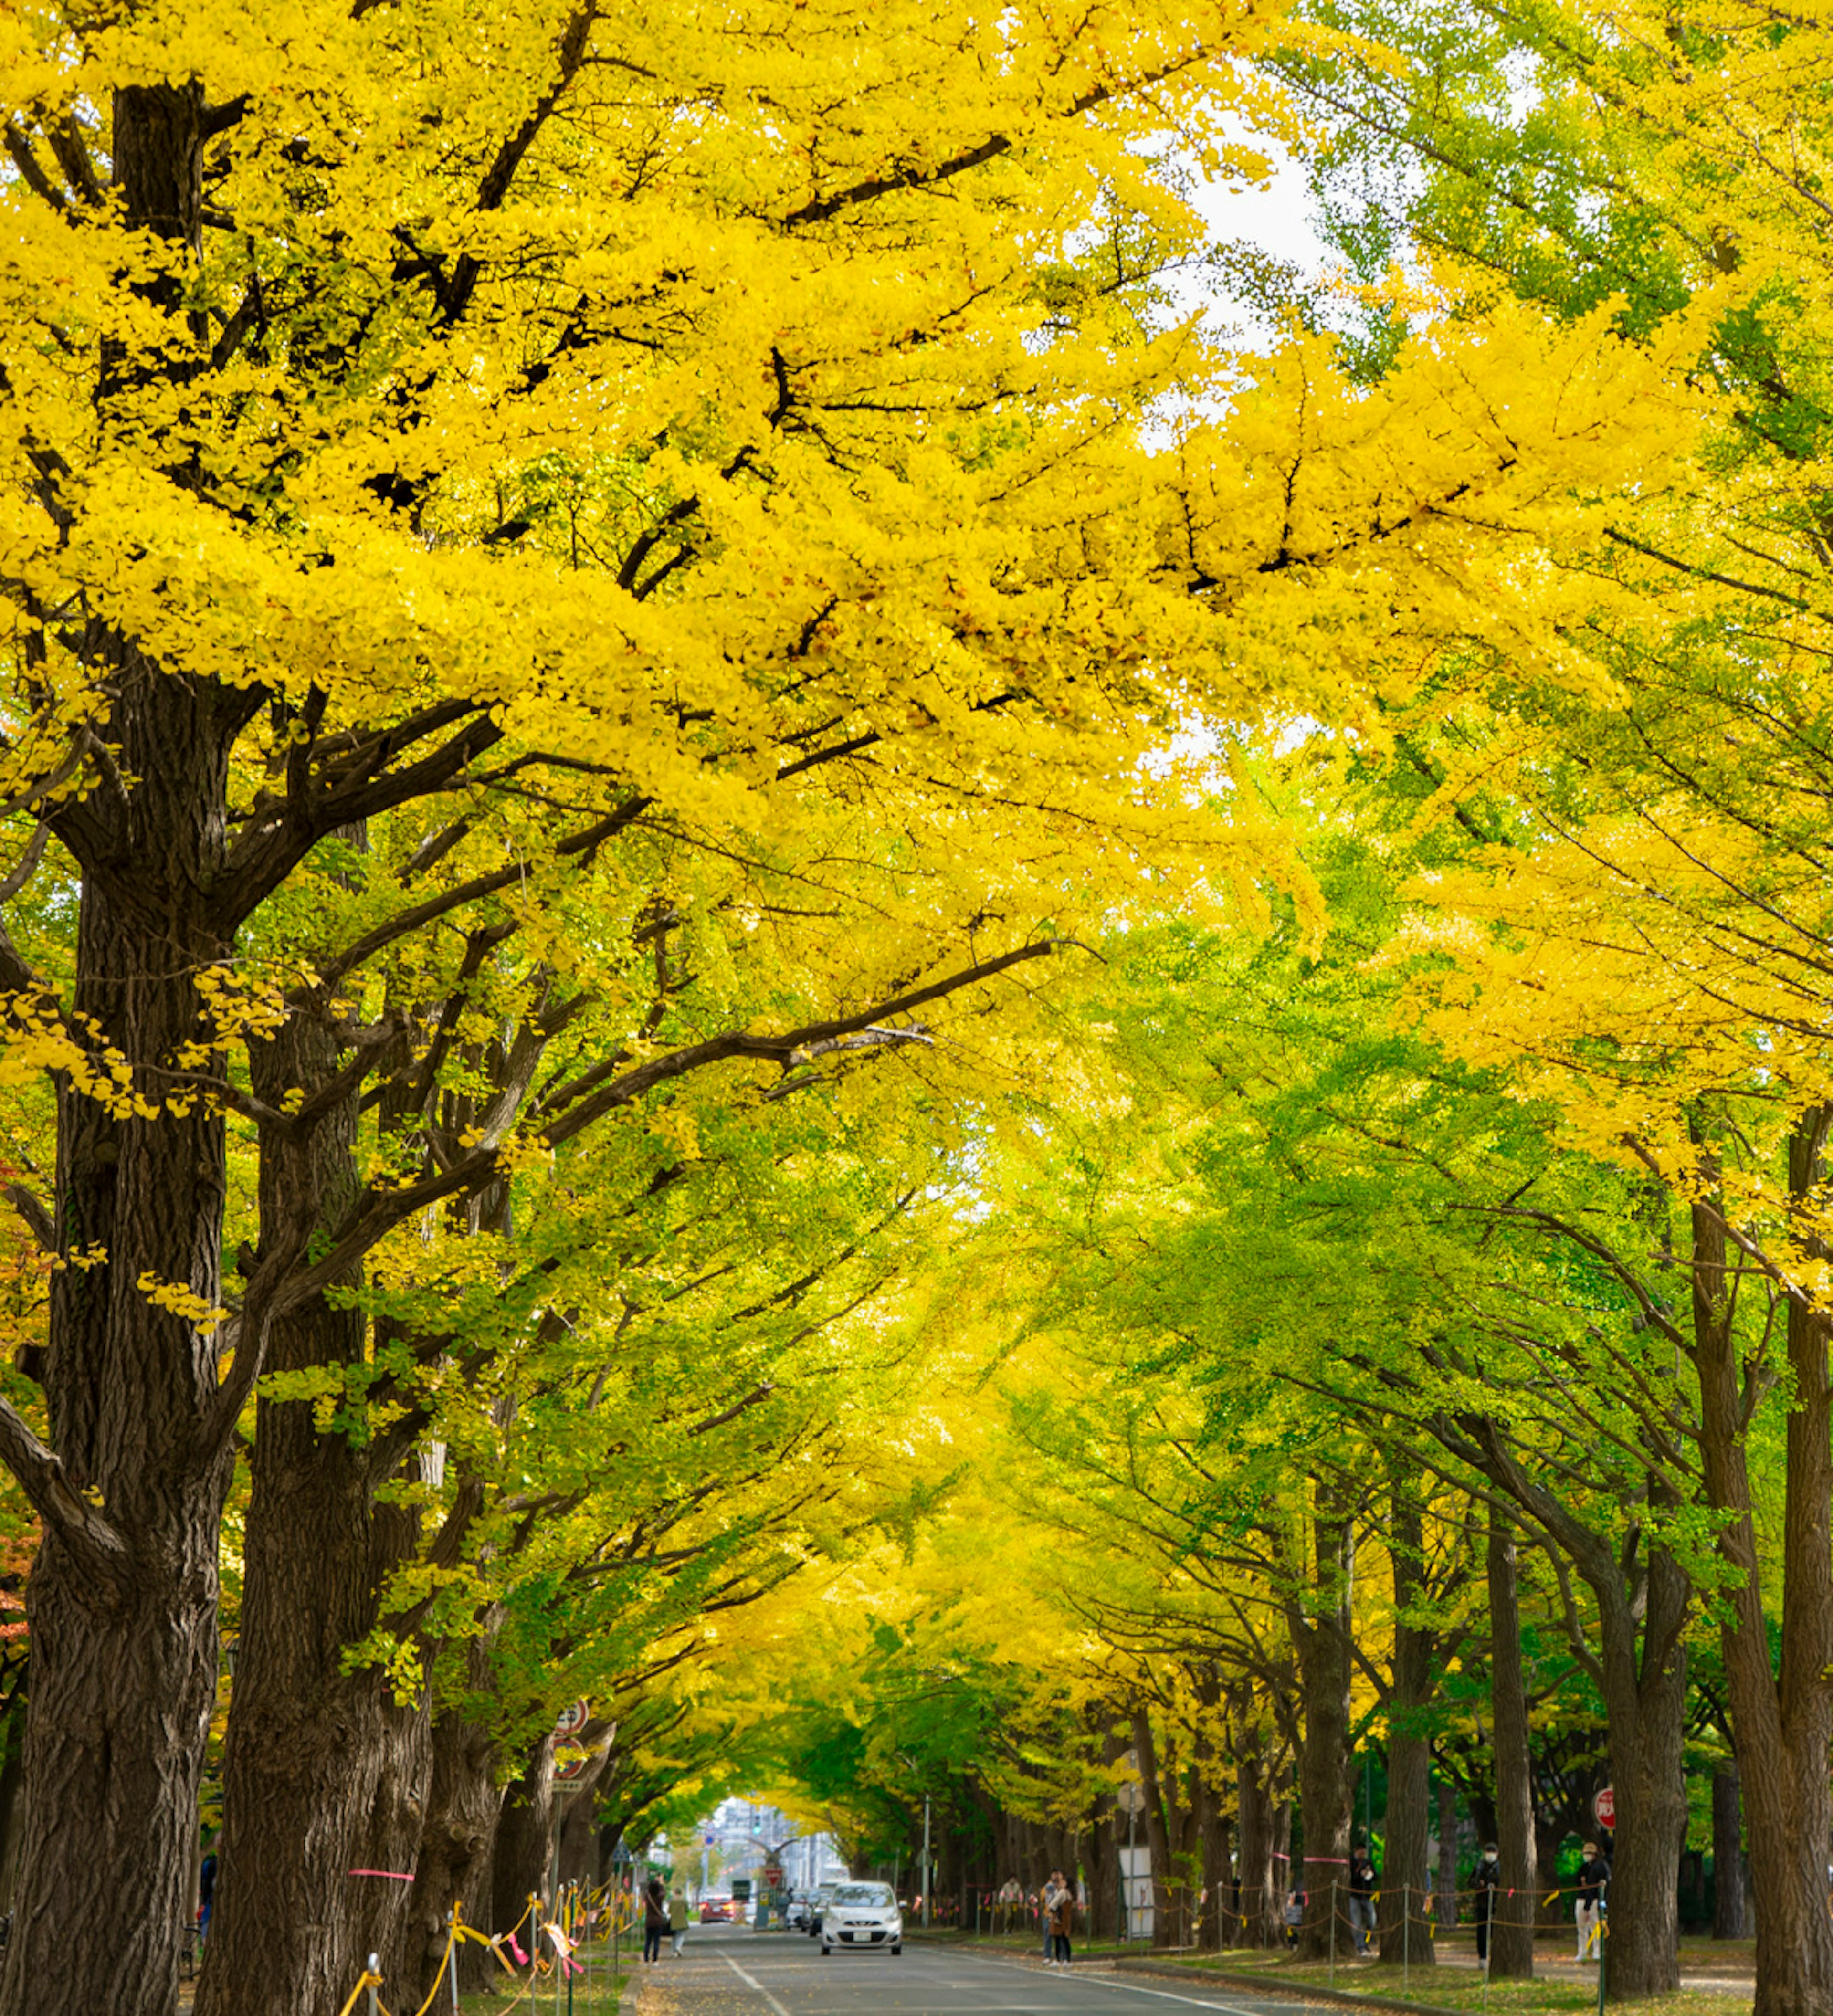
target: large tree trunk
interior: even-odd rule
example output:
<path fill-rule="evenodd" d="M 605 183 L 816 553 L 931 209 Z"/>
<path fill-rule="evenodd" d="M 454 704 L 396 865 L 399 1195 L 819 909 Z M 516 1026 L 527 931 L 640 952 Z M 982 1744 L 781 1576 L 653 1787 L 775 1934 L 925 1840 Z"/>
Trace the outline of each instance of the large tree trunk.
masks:
<path fill-rule="evenodd" d="M 1133 1719 L 1134 1743 L 1145 1802 L 1143 1816 L 1151 1863 L 1154 1947 L 1164 1948 L 1174 1944 L 1171 1823 L 1168 1822 L 1165 1783 L 1160 1769 L 1156 1741 L 1148 1713 L 1142 1708 L 1135 1711 Z"/>
<path fill-rule="evenodd" d="M 1381 1960 L 1391 1964 L 1432 1964 L 1435 1960 L 1428 1885 L 1431 1823 L 1428 1720 L 1435 1683 L 1434 1637 L 1430 1629 L 1408 1618 L 1421 1597 L 1424 1522 L 1418 1501 L 1399 1485 L 1391 1492 L 1390 1552 L 1395 1614 L 1393 1659 L 1388 1712 L 1389 1741 L 1385 1867 L 1381 1872 Z"/>
<path fill-rule="evenodd" d="M 1352 1949 L 1347 1885 L 1352 1815 L 1352 1794 L 1351 1687 L 1353 1672 L 1351 1609 L 1353 1539 L 1351 1519 L 1333 1487 L 1319 1483 L 1313 1519 L 1315 1559 L 1312 1586 L 1303 1606 L 1290 1606 L 1289 1623 L 1298 1661 L 1303 1724 L 1299 1768 L 1300 1815 L 1304 1846 L 1303 1885 L 1309 1899 L 1300 1948 L 1306 1957 L 1320 1958 Z"/>
<path fill-rule="evenodd" d="M 1684 1767 L 1686 1660 L 1683 1636 L 1691 1594 L 1688 1580 L 1664 1547 L 1648 1548 L 1640 1618 L 1635 1615 L 1619 1586 L 1600 1607 L 1604 1699 L 1617 1823 L 1609 1897 L 1610 1939 L 1607 1986 L 1612 2000 L 1628 2000 L 1673 1993 L 1679 1985 L 1677 1872 L 1688 1822 Z M 1823 1867 L 1819 1910 L 1826 1916 Z"/>
<path fill-rule="evenodd" d="M 34 1662 L 23 1758 L 25 1791 L 13 1931 L 0 1977 L 0 2008 L 9 2016 L 135 2016 L 174 2007 L 181 1931 L 196 1859 L 196 1796 L 218 1674 L 216 1542 L 230 1464 L 214 1331 L 192 1312 L 218 1308 L 226 1168 L 223 1121 L 207 1100 L 169 1109 L 175 1068 L 211 1028 L 197 978 L 225 970 L 235 923 L 214 902 L 226 856 L 227 761 L 252 704 L 246 694 L 164 670 L 95 621 L 81 647 L 108 712 L 95 723 L 95 788 L 51 815 L 84 872 L 70 1030 L 92 1059 L 88 1070 L 59 1078 L 55 1239 L 64 1266 L 52 1279 L 45 1382 L 49 1450 L 9 1429 L 9 1449 L 45 1528 L 27 1596 Z M 114 99 L 111 169 L 124 221 L 164 246 L 169 269 L 130 283 L 145 308 L 170 315 L 173 349 L 128 352 L 112 339 L 100 360 L 105 401 L 182 374 L 192 333 L 182 310 L 185 273 L 200 239 L 203 93 L 196 82 L 123 89 Z"/>
<path fill-rule="evenodd" d="M 197 1998 L 198 2016 L 310 2016 L 346 1996 L 375 1952 L 391 1981 L 405 1963 L 400 1942 L 419 1844 L 430 1755 L 430 1718 L 424 1698 L 398 1699 L 394 1676 L 372 1658 L 347 1670 L 347 1658 L 376 1630 L 387 1571 L 415 1549 L 419 1515 L 405 1505 L 378 1503 L 377 1489 L 395 1467 L 395 1445 L 384 1437 L 365 1443 L 315 1424 L 314 1401 L 264 1395 L 258 1407 L 245 1543 L 241 1647 L 225 1746 L 221 1891 Z M 354 1159 L 358 1111 L 355 1095 L 333 1105 L 312 1129 L 263 1128 L 259 1190 L 263 1247 L 337 1222 L 360 1184 Z M 275 1322 L 268 1345 L 272 1373 L 343 1372 L 363 1365 L 367 1333 L 364 1312 L 320 1294 Z M 290 1092 L 322 1085 L 339 1066 L 336 1035 L 319 1017 L 301 1012 L 254 1052 L 250 1067 L 257 1096 L 280 1109 Z"/>
<path fill-rule="evenodd" d="M 407 1950 L 411 1978 L 418 1980 L 422 1997 L 445 1947 L 447 1912 L 456 1901 L 467 1923 L 491 1931 L 493 1851 L 503 1799 L 495 1779 L 495 1751 L 488 1726 L 467 1719 L 462 1705 L 453 1705 L 435 1717 L 431 1733 L 431 1761 L 427 1812 L 409 1905 Z M 488 1625 L 483 1634 L 467 1639 L 456 1654 L 463 1661 L 465 1683 L 460 1698 L 487 1697 L 494 1679 Z M 465 1941 L 459 1948 L 459 1983 L 466 1991 L 482 1987 L 497 1967 L 483 1946 Z"/>
<path fill-rule="evenodd" d="M 1493 1419 L 1466 1416 L 1463 1424 L 1482 1450 L 1485 1471 L 1573 1563 L 1596 1600 L 1599 1648 L 1592 1670 L 1604 1702 L 1617 1824 L 1610 1895 L 1612 1933 L 1606 1976 L 1612 2000 L 1631 2000 L 1674 1991 L 1679 1982 L 1676 1874 L 1688 1820 L 1684 1766 L 1686 1658 L 1684 1635 L 1691 1598 L 1690 1582 L 1650 1525 L 1632 1522 L 1620 1536 L 1608 1535 L 1580 1519 L 1519 1460 Z M 1654 1520 L 1670 1516 L 1677 1502 L 1669 1481 L 1651 1468 L 1640 1483 Z"/>
<path fill-rule="evenodd" d="M 1458 1921 L 1457 1795 L 1456 1786 L 1448 1773 L 1442 1770 L 1438 1790 L 1437 1872 L 1435 1906 L 1439 1931 L 1449 1937 L 1455 1930 Z"/>
<path fill-rule="evenodd" d="M 1500 1887 L 1493 1896 L 1494 1914 L 1489 1939 L 1489 1972 L 1493 1979 L 1530 1979 L 1534 1968 L 1533 1932 L 1538 1888 L 1532 1805 L 1529 1719 L 1521 1647 L 1515 1538 L 1505 1514 L 1492 1510 L 1488 1537 L 1487 1574 L 1490 1615 L 1492 1698 Z"/>
<path fill-rule="evenodd" d="M 1249 1737 L 1255 1733 L 1243 1728 L 1237 1741 L 1239 1823 L 1240 1921 L 1236 1936 L 1242 1947 L 1271 1949 L 1280 1942 L 1284 1896 L 1280 1866 L 1275 1862 L 1273 1762 L 1270 1751 Z"/>
<path fill-rule="evenodd" d="M 1753 2016 L 1821 2016 L 1833 2003 L 1833 1924 L 1826 1909 L 1828 1845 L 1833 1827 L 1828 1766 L 1833 1712 L 1825 1676 L 1833 1666 L 1833 1455 L 1829 1445 L 1828 1327 L 1823 1316 L 1795 1295 L 1788 1302 L 1786 1344 L 1795 1391 L 1786 1423 L 1780 1672 L 1772 1670 L 1745 1449 L 1746 1383 L 1733 1324 L 1722 1197 L 1709 1194 L 1693 1205 L 1693 1335 L 1701 1395 L 1702 1464 L 1709 1499 L 1726 1517 L 1718 1544 L 1735 1575 L 1726 1595 L 1722 1640 L 1756 1906 L 1756 1979 Z M 1820 1181 L 1829 1114 L 1820 1107 L 1804 1116 L 1788 1143 L 1790 1195 L 1799 1207 Z"/>
<path fill-rule="evenodd" d="M 546 1895 L 555 1813 L 553 1766 L 553 1738 L 549 1735 L 535 1748 L 519 1777 L 505 1789 L 496 1839 L 492 1880 L 495 1931 L 506 1931 L 524 1917 L 531 1898 Z M 534 1943 L 525 1927 L 521 1944 L 532 1952 Z"/>
<path fill-rule="evenodd" d="M 1719 1769 L 1713 1776 L 1712 1794 L 1714 1891 L 1713 1939 L 1739 1940 L 1745 1936 L 1745 1905 L 1739 1780 L 1735 1766 Z"/>
<path fill-rule="evenodd" d="M 107 1056 L 98 1054 L 95 1086 L 60 1082 L 55 1232 L 65 1267 L 52 1276 L 45 1381 L 50 1449 L 9 1431 L 8 1459 L 22 1472 L 45 1525 L 27 1593 L 33 1665 L 22 1758 L 25 1787 L 13 1928 L 0 1978 L 0 2011 L 13 2016 L 165 2016 L 176 2003 L 180 1937 L 196 1862 L 198 1788 L 218 1676 L 217 1541 L 232 1448 L 214 1332 L 193 1313 L 156 1303 L 148 1284 L 168 1284 L 203 1310 L 218 1308 L 226 1171 L 223 1121 L 200 1100 L 185 1111 L 158 1110 L 174 1086 L 169 1068 L 210 1027 L 197 977 L 223 970 L 232 944 L 207 902 L 224 859 L 228 754 L 249 705 L 245 696 L 168 674 L 99 632 L 92 639 L 97 688 L 114 696 L 97 732 L 120 775 L 57 822 L 85 863 L 73 1010 L 85 1039 L 117 1053 L 138 1107 L 112 1103 Z M 123 92 L 116 104 L 116 169 L 128 221 L 172 237 L 194 225 L 202 94 L 189 86 Z"/>

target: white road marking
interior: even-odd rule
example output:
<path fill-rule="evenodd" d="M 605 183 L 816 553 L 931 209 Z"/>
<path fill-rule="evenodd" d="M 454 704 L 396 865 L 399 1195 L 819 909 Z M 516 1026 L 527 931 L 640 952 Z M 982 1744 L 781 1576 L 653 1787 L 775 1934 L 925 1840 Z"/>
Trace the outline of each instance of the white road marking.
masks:
<path fill-rule="evenodd" d="M 790 2013 L 780 2001 L 729 1955 L 722 1955 L 726 1963 L 738 1977 L 767 2003 L 776 2016 L 790 2016 Z"/>
<path fill-rule="evenodd" d="M 1087 1984 L 1223 2012 L 1223 2016 L 1257 2016 L 1257 2012 L 1242 2008 L 1241 2005 L 1151 1989 L 1118 1980 L 1089 1968 L 1078 1969 L 1072 1966 L 1064 1972 L 1052 1978 L 1078 1979 Z M 1010 1968 L 1017 1967 L 1019 1964 L 975 1956 L 980 1964 Z"/>

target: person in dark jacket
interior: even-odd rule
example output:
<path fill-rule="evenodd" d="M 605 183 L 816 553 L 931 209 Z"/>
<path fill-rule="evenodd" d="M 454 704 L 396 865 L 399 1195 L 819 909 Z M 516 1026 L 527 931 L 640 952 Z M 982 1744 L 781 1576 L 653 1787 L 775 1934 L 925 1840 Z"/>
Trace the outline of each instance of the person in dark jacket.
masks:
<path fill-rule="evenodd" d="M 1609 1862 L 1602 1856 L 1596 1842 L 1587 1841 L 1583 1845 L 1584 1857 L 1578 1873 L 1575 1908 L 1578 1960 L 1596 1957 L 1601 1935 L 1601 1924 L 1606 1885 L 1611 1873 Z"/>
<path fill-rule="evenodd" d="M 1378 1887 L 1378 1873 L 1366 1845 L 1356 1849 L 1351 1856 L 1349 1867 L 1349 1913 L 1357 1956 L 1367 1956 L 1370 1936 L 1376 1929 L 1375 1893 Z"/>
<path fill-rule="evenodd" d="M 671 1930 L 666 1892 L 661 1876 L 656 1874 L 650 1877 L 643 1892 L 645 1935 L 643 1957 L 645 1964 L 657 1964 L 662 1938 Z"/>
<path fill-rule="evenodd" d="M 1489 1940 L 1497 1890 L 1500 1885 L 1500 1870 L 1496 1847 L 1493 1844 L 1486 1844 L 1472 1881 L 1476 1892 L 1476 1953 L 1480 1964 L 1487 1964 Z"/>

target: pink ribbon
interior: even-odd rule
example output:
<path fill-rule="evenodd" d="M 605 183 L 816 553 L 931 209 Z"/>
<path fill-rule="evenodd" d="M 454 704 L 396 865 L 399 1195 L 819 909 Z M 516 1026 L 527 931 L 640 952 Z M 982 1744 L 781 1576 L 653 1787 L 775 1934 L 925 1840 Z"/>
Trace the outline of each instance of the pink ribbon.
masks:
<path fill-rule="evenodd" d="M 351 1877 L 369 1877 L 410 1882 L 415 1880 L 412 1872 L 400 1872 L 376 1869 L 361 1868 L 351 1870 L 346 1873 Z"/>

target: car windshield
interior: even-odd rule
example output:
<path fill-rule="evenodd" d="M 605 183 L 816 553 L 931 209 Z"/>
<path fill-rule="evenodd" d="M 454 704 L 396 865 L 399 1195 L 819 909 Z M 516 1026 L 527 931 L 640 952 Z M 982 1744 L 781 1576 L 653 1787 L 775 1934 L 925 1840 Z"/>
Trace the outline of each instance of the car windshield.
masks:
<path fill-rule="evenodd" d="M 883 1907 L 895 1901 L 890 1886 L 880 1884 L 853 1884 L 838 1887 L 834 1893 L 834 1903 L 847 1906 Z"/>

